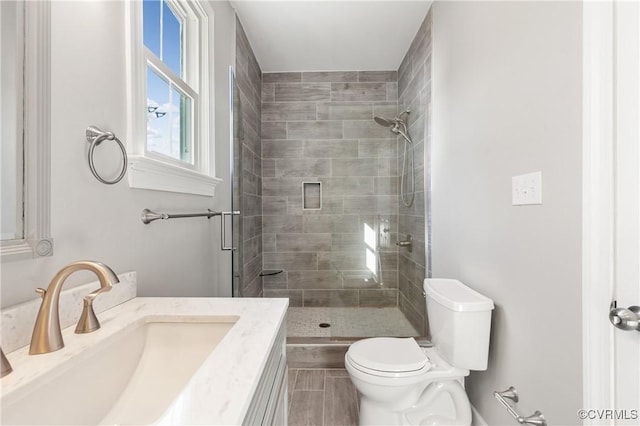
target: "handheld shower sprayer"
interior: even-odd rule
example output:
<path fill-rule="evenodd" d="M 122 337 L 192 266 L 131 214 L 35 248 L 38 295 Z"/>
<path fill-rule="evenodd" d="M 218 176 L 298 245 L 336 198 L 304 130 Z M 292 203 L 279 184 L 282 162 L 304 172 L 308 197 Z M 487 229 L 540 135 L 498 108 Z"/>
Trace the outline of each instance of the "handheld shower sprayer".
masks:
<path fill-rule="evenodd" d="M 406 141 L 408 143 L 413 146 L 413 142 L 408 134 L 407 125 L 403 122 L 405 121 L 401 121 L 397 123 L 391 128 L 391 130 L 394 134 L 398 134 L 402 136 Z M 404 128 L 402 129 L 400 128 L 400 124 Z"/>

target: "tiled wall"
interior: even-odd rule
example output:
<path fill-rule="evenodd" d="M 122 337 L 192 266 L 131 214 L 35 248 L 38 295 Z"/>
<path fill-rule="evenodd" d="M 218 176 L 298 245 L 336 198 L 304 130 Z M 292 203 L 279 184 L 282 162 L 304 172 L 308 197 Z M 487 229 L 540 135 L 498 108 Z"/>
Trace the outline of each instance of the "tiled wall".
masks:
<path fill-rule="evenodd" d="M 429 201 L 430 176 L 428 163 L 429 157 L 424 155 L 430 151 L 431 61 L 431 29 L 432 15 L 431 10 L 421 25 L 400 66 L 398 72 L 399 110 L 411 109 L 408 119 L 410 136 L 414 142 L 415 168 L 415 199 L 411 207 L 406 207 L 399 201 L 399 232 L 402 239 L 406 239 L 406 234 L 411 234 L 414 240 L 412 253 L 402 247 L 399 251 L 399 306 L 417 330 L 426 333 L 426 306 L 422 291 L 423 281 L 426 276 L 430 276 L 429 253 L 425 253 L 425 220 L 429 220 L 425 210 L 425 193 Z M 398 168 L 402 171 L 402 145 L 398 147 Z"/>
<path fill-rule="evenodd" d="M 240 295 L 244 297 L 262 297 L 262 279 L 259 275 L 262 269 L 263 258 L 262 253 L 262 189 L 261 128 L 260 124 L 261 108 L 261 80 L 262 72 L 239 20 L 236 19 L 236 55 L 235 78 L 238 95 L 235 100 L 234 111 L 237 115 L 234 119 L 234 138 L 236 138 L 234 153 L 234 202 L 239 203 L 238 209 L 243 213 L 234 229 L 240 235 L 242 251 L 237 258 L 242 266 L 242 280 L 240 284 Z"/>
<path fill-rule="evenodd" d="M 396 306 L 398 302 L 398 258 L 395 244 L 398 221 L 397 139 L 388 129 L 373 122 L 374 115 L 393 117 L 397 112 L 398 81 L 396 71 L 354 72 L 318 72 L 268 73 L 263 75 L 262 96 L 262 137 L 263 265 L 265 269 L 283 269 L 284 273 L 264 279 L 264 295 L 274 297 L 289 296 L 291 306 Z M 380 249 L 383 286 L 376 283 L 366 265 L 365 227 L 387 236 L 388 246 Z M 302 182 L 322 182 L 322 208 L 318 210 L 303 210 Z"/>

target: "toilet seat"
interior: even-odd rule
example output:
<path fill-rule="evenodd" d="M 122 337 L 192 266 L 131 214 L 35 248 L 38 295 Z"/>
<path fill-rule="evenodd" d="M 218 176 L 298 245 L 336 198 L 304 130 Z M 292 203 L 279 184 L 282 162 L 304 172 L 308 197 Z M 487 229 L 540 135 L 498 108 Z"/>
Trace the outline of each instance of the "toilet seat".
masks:
<path fill-rule="evenodd" d="M 360 340 L 351 345 L 346 355 L 353 367 L 365 373 L 385 377 L 408 377 L 422 374 L 431 368 L 431 361 L 413 338 L 396 338 L 380 337 Z"/>

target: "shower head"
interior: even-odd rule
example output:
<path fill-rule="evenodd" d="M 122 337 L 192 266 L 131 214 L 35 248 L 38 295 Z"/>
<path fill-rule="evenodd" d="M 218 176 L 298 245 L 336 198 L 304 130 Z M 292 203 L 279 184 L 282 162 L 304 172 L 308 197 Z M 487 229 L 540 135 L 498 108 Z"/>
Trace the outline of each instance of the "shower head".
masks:
<path fill-rule="evenodd" d="M 385 127 L 390 127 L 391 132 L 397 135 L 401 135 L 408 143 L 412 144 L 412 140 L 408 135 L 408 131 L 406 123 L 403 118 L 403 116 L 410 114 L 410 110 L 405 110 L 392 119 L 388 119 L 380 116 L 374 116 L 374 121 L 378 124 Z"/>
<path fill-rule="evenodd" d="M 410 110 L 406 110 L 391 119 L 388 119 L 384 117 L 378 116 L 374 116 L 374 121 L 378 124 L 387 127 L 397 126 L 401 124 L 406 127 L 403 116 L 404 116 L 410 113 Z"/>
<path fill-rule="evenodd" d="M 378 124 L 382 126 L 389 127 L 393 126 L 395 123 L 391 120 L 379 116 L 375 116 L 374 119 L 374 121 Z"/>

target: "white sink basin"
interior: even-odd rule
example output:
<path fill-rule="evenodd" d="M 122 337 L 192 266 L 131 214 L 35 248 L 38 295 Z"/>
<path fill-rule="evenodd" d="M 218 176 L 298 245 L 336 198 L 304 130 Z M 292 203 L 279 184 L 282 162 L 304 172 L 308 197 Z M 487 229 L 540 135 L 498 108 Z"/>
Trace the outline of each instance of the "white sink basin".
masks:
<path fill-rule="evenodd" d="M 138 322 L 91 346 L 45 374 L 35 378 L 2 398 L 1 424 L 59 425 L 120 424 L 151 424 L 157 421 L 181 392 L 192 377 L 222 339 L 238 320 L 239 316 L 218 316 L 190 317 L 182 316 L 174 322 L 160 321 Z"/>

